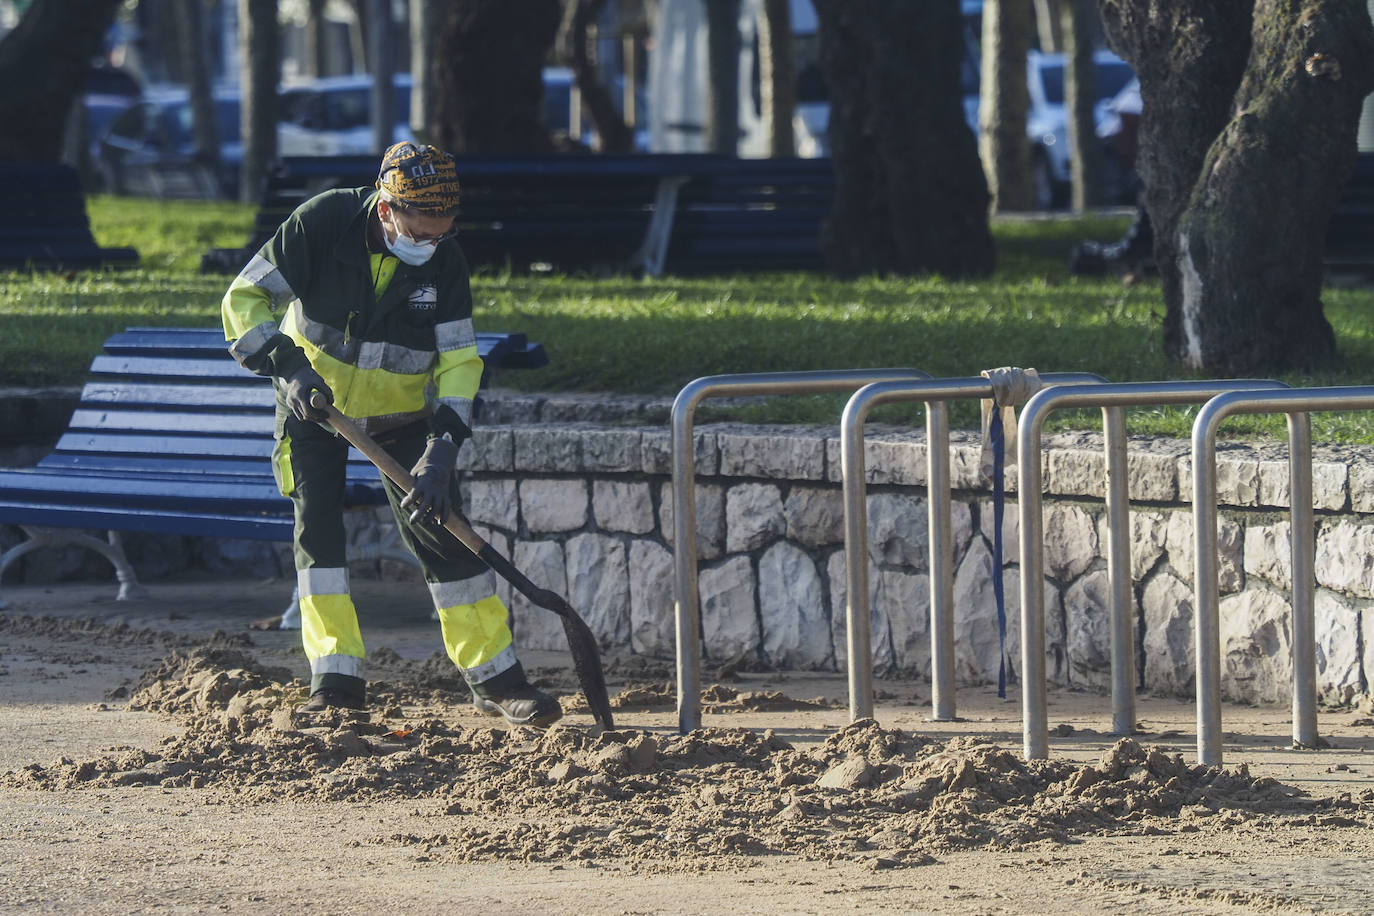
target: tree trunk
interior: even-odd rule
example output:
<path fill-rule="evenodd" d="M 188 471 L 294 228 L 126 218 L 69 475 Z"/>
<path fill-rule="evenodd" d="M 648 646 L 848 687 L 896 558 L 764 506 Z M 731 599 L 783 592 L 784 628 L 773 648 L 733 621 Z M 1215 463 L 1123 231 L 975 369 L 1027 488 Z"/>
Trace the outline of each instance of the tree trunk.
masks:
<path fill-rule="evenodd" d="M 99 54 L 106 32 L 120 4 L 119 0 L 49 0 L 32 4 L 14 28 L 0 40 L 0 85 L 8 87 L 0 96 L 0 123 L 6 126 L 0 133 L 0 161 L 57 162 L 60 158 L 68 112 L 78 104 L 91 59 Z"/>
<path fill-rule="evenodd" d="M 614 100 L 601 79 L 592 49 L 595 22 L 606 5 L 606 0 L 569 0 L 560 31 L 560 56 L 572 70 L 582 103 L 589 112 L 600 142 L 600 151 L 608 153 L 625 153 L 633 150 L 633 133 L 615 107 Z"/>
<path fill-rule="evenodd" d="M 186 74 L 192 118 L 191 129 L 194 141 L 197 162 L 208 169 L 212 175 L 218 174 L 220 155 L 220 139 L 206 51 L 202 23 L 201 0 L 174 0 L 172 7 L 182 71 Z"/>
<path fill-rule="evenodd" d="M 923 0 L 919 3 L 855 3 L 851 0 L 814 0 L 819 22 L 821 63 L 830 89 L 831 109 L 829 129 L 836 180 L 835 201 L 822 233 L 822 245 L 832 268 L 847 274 L 866 272 L 935 273 L 954 276 L 982 275 L 992 271 L 994 254 L 988 223 L 988 193 L 973 134 L 965 123 L 959 88 L 962 52 L 959 0 Z"/>
<path fill-rule="evenodd" d="M 796 104 L 796 76 L 789 0 L 763 0 L 762 14 L 759 18 L 759 42 L 761 97 L 763 117 L 769 139 L 770 157 L 791 157 L 795 155 L 796 145 L 793 129 L 793 120 Z"/>
<path fill-rule="evenodd" d="M 239 57 L 244 62 L 241 91 L 241 129 L 243 140 L 243 161 L 240 175 L 239 200 L 245 203 L 257 203 L 268 171 L 276 154 L 277 96 L 281 60 L 276 0 L 239 0 Z"/>
<path fill-rule="evenodd" d="M 541 153 L 553 151 L 553 144 L 540 116 L 543 95 L 542 68 L 557 33 L 560 20 L 559 0 L 525 0 L 517 5 L 504 0 L 451 0 L 436 49 L 437 61 L 436 80 L 437 142 L 450 152 L 484 154 Z"/>
<path fill-rule="evenodd" d="M 324 13 L 328 0 L 309 0 L 309 9 L 304 38 L 304 67 L 306 75 L 316 79 L 330 74 L 327 63 L 328 23 Z"/>
<path fill-rule="evenodd" d="M 1310 367 L 1334 353 L 1334 336 L 1322 313 L 1320 296 L 1325 228 L 1354 163 L 1356 125 L 1362 99 L 1374 84 L 1374 32 L 1364 5 L 1342 0 L 1203 0 L 1169 4 L 1166 15 L 1153 0 L 1101 0 L 1110 40 L 1140 75 L 1143 104 L 1138 167 L 1144 181 L 1166 305 L 1165 346 L 1189 369 L 1215 375 L 1238 375 Z"/>
<path fill-rule="evenodd" d="M 1065 68 L 1065 112 L 1071 167 L 1071 207 L 1078 212 L 1103 203 L 1105 158 L 1096 133 L 1095 103 L 1098 95 L 1092 38 L 1092 23 L 1097 14 L 1092 0 L 1060 0 Z"/>
<path fill-rule="evenodd" d="M 739 65 L 740 59 L 739 0 L 704 0 L 707 18 L 709 75 L 708 82 L 708 115 L 706 127 L 706 146 L 708 151 L 729 155 L 737 155 L 739 139 Z"/>
<path fill-rule="evenodd" d="M 1022 0 L 987 0 L 983 7 L 979 151 L 992 199 L 992 209 L 997 212 L 1030 210 L 1033 205 L 1030 147 L 1026 132 L 1027 109 L 1029 105 L 1026 73 L 1031 31 L 1030 6 Z"/>
<path fill-rule="evenodd" d="M 379 158 L 393 144 L 397 119 L 395 100 L 395 31 L 390 0 L 370 0 L 368 6 L 370 45 L 370 72 L 373 78 L 370 94 L 370 121 L 374 150 Z"/>
<path fill-rule="evenodd" d="M 1064 24 L 1065 11 L 1063 7 L 1076 1 L 1074 0 L 1034 0 L 1034 6 L 1036 33 L 1039 40 L 1039 50 L 1045 53 L 1056 53 L 1067 47 L 1068 29 Z"/>
<path fill-rule="evenodd" d="M 421 141 L 428 141 L 436 134 L 431 116 L 433 110 L 435 58 L 433 53 L 439 17 L 439 0 L 410 0 L 411 73 L 412 77 L 411 106 L 408 116 L 412 133 Z"/>

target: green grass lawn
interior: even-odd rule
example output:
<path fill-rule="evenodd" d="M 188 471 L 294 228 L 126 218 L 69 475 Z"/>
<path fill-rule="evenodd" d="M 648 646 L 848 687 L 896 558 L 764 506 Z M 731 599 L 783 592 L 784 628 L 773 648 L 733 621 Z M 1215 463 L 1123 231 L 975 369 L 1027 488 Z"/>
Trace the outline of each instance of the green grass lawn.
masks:
<path fill-rule="evenodd" d="M 916 367 L 940 377 L 974 375 L 986 368 L 1014 365 L 1050 371 L 1089 371 L 1119 382 L 1188 377 L 1162 353 L 1160 325 L 1164 309 L 1157 282 L 1125 287 L 1117 280 L 1071 277 L 1066 266 L 1069 248 L 1081 238 L 1115 239 L 1128 224 L 1125 215 L 995 221 L 999 268 L 990 279 L 962 283 L 934 277 L 837 279 L 820 273 L 648 279 L 480 272 L 472 282 L 479 330 L 522 330 L 546 346 L 552 361 L 544 370 L 504 372 L 498 384 L 527 390 L 598 391 L 672 395 L 693 378 L 717 373 L 868 367 Z M 94 197 L 87 201 L 96 237 L 102 245 L 132 245 L 142 253 L 141 270 L 64 275 L 0 273 L 0 309 L 8 333 L 0 336 L 0 385 L 77 385 L 108 335 L 131 325 L 218 325 L 218 304 L 229 278 L 198 274 L 199 257 L 208 248 L 240 245 L 250 233 L 255 207 L 227 203 L 170 202 Z M 1374 291 L 1330 289 L 1324 299 L 1340 345 L 1340 362 L 1319 376 L 1283 378 L 1291 385 L 1363 384 L 1371 380 Z M 731 414 L 757 422 L 838 422 L 843 396 L 776 398 Z M 1314 440 L 1374 443 L 1374 430 L 1364 413 L 1314 416 Z M 1187 436 L 1193 411 L 1175 408 L 1135 409 L 1128 420 L 1131 432 Z M 1282 435 L 1282 417 L 1228 420 L 1227 435 Z M 874 413 L 873 422 L 921 423 L 919 406 L 891 406 Z M 1096 410 L 1053 416 L 1053 428 L 1099 426 Z M 976 425 L 976 404 L 953 404 L 950 421 L 956 426 Z"/>

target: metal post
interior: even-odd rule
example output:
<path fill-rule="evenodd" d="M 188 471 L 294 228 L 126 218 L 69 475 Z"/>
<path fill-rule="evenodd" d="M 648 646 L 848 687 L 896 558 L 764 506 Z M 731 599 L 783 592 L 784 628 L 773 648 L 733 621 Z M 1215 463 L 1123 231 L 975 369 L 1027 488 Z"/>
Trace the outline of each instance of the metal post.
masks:
<path fill-rule="evenodd" d="M 1112 733 L 1121 736 L 1133 734 L 1135 727 L 1135 686 L 1136 682 L 1129 518 L 1129 491 L 1127 471 L 1127 446 L 1124 407 L 1115 406 L 1102 409 L 1105 438 L 1105 490 L 1108 524 L 1107 558 L 1110 587 L 1110 650 L 1113 720 Z"/>
<path fill-rule="evenodd" d="M 740 374 L 703 377 L 688 383 L 678 394 L 671 410 L 671 434 L 674 512 L 675 611 L 679 732 L 685 734 L 700 726 L 700 615 L 697 574 L 698 554 L 696 543 L 694 413 L 698 403 L 709 397 L 850 392 L 874 381 L 929 379 L 929 374 L 917 369 L 854 369 Z"/>
<path fill-rule="evenodd" d="M 875 383 L 857 391 L 846 406 L 841 423 L 841 462 L 844 499 L 850 702 L 851 721 L 874 715 L 871 658 L 870 603 L 867 563 L 866 478 L 864 463 L 864 422 L 873 408 L 885 403 L 923 401 L 927 412 L 927 474 L 932 660 L 932 718 L 937 721 L 955 720 L 953 562 L 947 400 L 994 397 L 992 383 L 983 376 L 925 381 Z M 1100 381 L 1100 377 L 1089 373 L 1047 373 L 1040 378 L 1047 385 Z"/>
<path fill-rule="evenodd" d="M 1195 534 L 1195 629 L 1197 665 L 1197 750 L 1199 763 L 1215 767 L 1222 764 L 1219 612 L 1219 593 L 1215 560 L 1217 516 L 1215 443 L 1217 426 L 1228 416 L 1245 413 L 1287 413 L 1290 442 L 1290 523 L 1292 530 L 1293 735 L 1297 743 L 1310 747 L 1317 745 L 1315 666 L 1315 536 L 1312 498 L 1309 411 L 1374 410 L 1374 386 L 1345 386 L 1268 392 L 1236 392 L 1216 396 L 1204 405 L 1194 422 L 1192 437 Z"/>
<path fill-rule="evenodd" d="M 948 412 L 947 404 L 939 401 L 926 400 L 927 443 L 927 474 L 929 566 L 932 703 L 932 718 L 936 721 L 952 721 L 956 719 L 954 644 L 953 554 Z M 868 596 L 865 588 L 863 608 L 869 608 Z M 871 701 L 871 687 L 865 695 Z M 866 543 L 868 532 L 864 529 L 863 538 Z M 1000 570 L 994 570 L 994 575 L 1000 575 Z"/>
<path fill-rule="evenodd" d="M 1285 387 L 1273 380 L 1234 380 L 1218 382 L 1145 382 L 1063 386 L 1044 389 L 1028 400 L 1018 424 L 1018 456 L 1021 570 L 1020 582 L 1022 659 L 1023 751 L 1028 760 L 1048 757 L 1047 682 L 1044 667 L 1045 630 L 1043 584 L 1043 491 L 1041 461 L 1041 433 L 1046 416 L 1055 409 L 1073 407 L 1103 407 L 1108 478 L 1104 486 L 1108 500 L 1109 544 L 1109 572 L 1113 607 L 1108 610 L 1111 629 L 1114 727 L 1127 732 L 1134 727 L 1134 629 L 1130 596 L 1128 491 L 1126 473 L 1124 420 L 1116 421 L 1105 410 L 1135 406 L 1198 403 L 1218 393 L 1240 389 Z"/>

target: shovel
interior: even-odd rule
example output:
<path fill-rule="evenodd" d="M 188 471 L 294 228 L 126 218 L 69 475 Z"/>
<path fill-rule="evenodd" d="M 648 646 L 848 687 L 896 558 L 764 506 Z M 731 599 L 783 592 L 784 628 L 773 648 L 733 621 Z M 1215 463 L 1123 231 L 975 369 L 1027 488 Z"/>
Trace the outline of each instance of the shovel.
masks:
<path fill-rule="evenodd" d="M 554 592 L 537 587 L 510 562 L 487 543 L 458 515 L 450 510 L 442 525 L 469 550 L 534 604 L 558 615 L 561 619 L 573 658 L 574 668 L 595 720 L 607 730 L 614 728 L 607 689 L 595 638 L 588 626 L 566 600 Z M 359 427 L 317 392 L 312 395 L 311 405 L 327 414 L 328 420 L 335 430 L 362 453 L 388 478 L 407 493 L 415 485 L 412 475 Z"/>

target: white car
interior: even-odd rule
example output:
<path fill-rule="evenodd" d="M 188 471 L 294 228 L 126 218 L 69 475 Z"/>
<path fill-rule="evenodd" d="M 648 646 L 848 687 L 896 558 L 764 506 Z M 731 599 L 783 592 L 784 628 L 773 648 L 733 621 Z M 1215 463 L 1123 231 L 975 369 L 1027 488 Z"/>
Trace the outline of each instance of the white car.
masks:
<path fill-rule="evenodd" d="M 370 74 L 361 74 L 324 78 L 283 87 L 279 96 L 278 154 L 282 156 L 372 155 L 375 151 L 371 121 L 371 96 L 374 81 Z M 411 77 L 409 73 L 396 73 L 395 81 L 393 142 L 414 139 L 409 126 L 410 115 Z"/>

